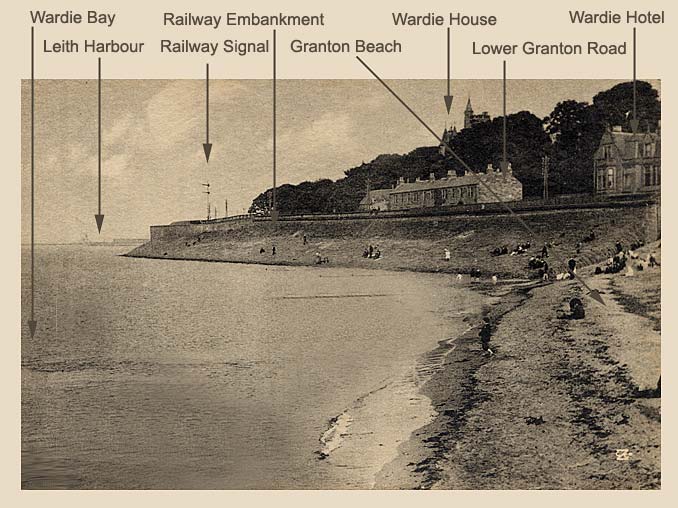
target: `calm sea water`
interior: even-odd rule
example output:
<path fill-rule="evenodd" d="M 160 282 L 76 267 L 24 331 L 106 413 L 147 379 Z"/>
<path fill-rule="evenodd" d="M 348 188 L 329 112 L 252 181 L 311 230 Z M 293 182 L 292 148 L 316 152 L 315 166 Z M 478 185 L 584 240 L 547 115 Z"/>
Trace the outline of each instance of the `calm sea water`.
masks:
<path fill-rule="evenodd" d="M 365 488 L 383 463 L 394 458 L 397 445 L 431 416 L 431 407 L 415 392 L 431 368 L 421 369 L 422 355 L 467 327 L 462 321 L 467 309 L 477 310 L 478 296 L 443 276 L 339 269 L 273 267 L 119 258 L 120 249 L 96 247 L 38 246 L 36 256 L 36 313 L 39 327 L 33 339 L 28 332 L 28 251 L 23 251 L 22 420 L 22 487 L 27 488 L 171 488 Z M 332 451 L 323 461 L 317 451 Z"/>

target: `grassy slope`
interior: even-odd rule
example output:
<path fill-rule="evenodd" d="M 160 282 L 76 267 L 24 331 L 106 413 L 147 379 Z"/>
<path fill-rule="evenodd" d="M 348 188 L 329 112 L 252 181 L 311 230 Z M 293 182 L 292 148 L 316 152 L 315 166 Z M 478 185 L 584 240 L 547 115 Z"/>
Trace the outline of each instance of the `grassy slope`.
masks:
<path fill-rule="evenodd" d="M 603 259 L 612 254 L 615 240 L 628 244 L 638 239 L 653 239 L 645 222 L 645 208 L 611 208 L 605 209 L 536 212 L 520 215 L 535 235 L 528 234 L 518 220 L 511 215 L 442 217 L 436 218 L 285 222 L 280 222 L 274 231 L 268 223 L 247 224 L 230 231 L 207 233 L 170 241 L 150 242 L 132 251 L 130 255 L 139 256 L 258 263 L 312 265 L 316 251 L 329 258 L 331 266 L 347 266 L 401 270 L 457 272 L 467 273 L 474 264 L 481 268 L 484 276 L 525 277 L 530 275 L 527 265 L 528 256 L 537 254 L 545 241 L 555 242 L 556 247 L 550 262 L 561 268 L 565 260 L 576 254 L 574 246 L 592 230 L 598 235 L 595 241 L 583 244 L 579 258 L 581 266 Z M 492 257 L 489 252 L 495 247 L 506 244 L 511 248 L 524 241 L 531 241 L 533 247 L 528 255 Z M 380 247 L 382 260 L 362 259 L 363 250 L 370 244 Z M 446 247 L 452 251 L 452 261 L 443 261 L 443 252 Z M 276 246 L 276 257 L 271 255 L 272 244 Z M 304 245 L 302 239 L 305 233 L 309 244 Z M 265 254 L 258 253 L 263 246 Z"/>

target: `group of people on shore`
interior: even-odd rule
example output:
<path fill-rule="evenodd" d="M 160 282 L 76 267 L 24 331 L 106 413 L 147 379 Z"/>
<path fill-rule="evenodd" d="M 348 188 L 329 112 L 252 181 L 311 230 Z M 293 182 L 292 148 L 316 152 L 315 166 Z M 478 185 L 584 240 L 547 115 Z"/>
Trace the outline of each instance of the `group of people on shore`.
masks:
<path fill-rule="evenodd" d="M 274 256 L 276 256 L 276 246 L 274 245 L 272 245 L 271 251 L 271 255 Z M 262 255 L 266 253 L 266 249 L 263 247 L 261 247 L 259 251 L 260 255 Z"/>
<path fill-rule="evenodd" d="M 521 243 L 517 244 L 516 247 L 511 250 L 510 251 L 508 245 L 497 246 L 489 252 L 493 256 L 509 255 L 511 256 L 520 255 L 526 253 L 531 247 L 531 241 Z"/>
<path fill-rule="evenodd" d="M 374 246 L 370 244 L 369 246 L 364 249 L 362 256 L 363 258 L 372 259 L 380 259 L 382 256 L 381 252 L 378 246 Z"/>
<path fill-rule="evenodd" d="M 625 276 L 633 276 L 636 271 L 640 271 L 660 265 L 655 252 L 651 252 L 645 256 L 640 256 L 636 251 L 646 244 L 641 240 L 632 243 L 629 249 L 624 249 L 623 245 L 619 240 L 615 244 L 615 253 L 612 257 L 608 258 L 604 266 L 597 266 L 593 274 L 615 274 L 624 271 Z"/>

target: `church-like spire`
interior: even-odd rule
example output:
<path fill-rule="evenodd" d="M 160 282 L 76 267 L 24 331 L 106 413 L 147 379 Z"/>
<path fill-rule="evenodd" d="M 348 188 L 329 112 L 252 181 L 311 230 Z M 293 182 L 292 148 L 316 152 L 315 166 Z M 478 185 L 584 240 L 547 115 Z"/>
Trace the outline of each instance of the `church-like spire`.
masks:
<path fill-rule="evenodd" d="M 470 112 L 472 113 L 473 111 L 471 103 L 470 97 L 469 95 L 467 102 L 466 108 L 465 110 L 466 112 Z"/>

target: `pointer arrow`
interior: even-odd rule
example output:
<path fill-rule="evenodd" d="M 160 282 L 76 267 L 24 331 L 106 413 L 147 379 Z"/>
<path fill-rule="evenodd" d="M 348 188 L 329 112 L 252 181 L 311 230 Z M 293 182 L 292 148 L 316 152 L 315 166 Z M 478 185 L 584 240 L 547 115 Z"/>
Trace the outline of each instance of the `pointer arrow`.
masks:
<path fill-rule="evenodd" d="M 277 222 L 278 215 L 277 211 L 276 194 L 276 176 L 277 154 L 277 77 L 276 54 L 276 31 L 274 28 L 272 39 L 272 53 L 273 57 L 272 80 L 273 87 L 272 92 L 272 108 L 273 112 L 272 123 L 272 145 L 272 160 L 273 180 L 271 214 L 271 218 L 273 223 Z"/>
<path fill-rule="evenodd" d="M 98 134 L 98 213 L 94 215 L 99 234 L 101 233 L 104 217 L 101 210 L 101 148 L 102 144 L 101 115 L 101 59 L 99 56 L 98 61 Z"/>
<path fill-rule="evenodd" d="M 503 108 L 502 131 L 502 137 L 503 141 L 502 150 L 502 157 L 501 168 L 505 175 L 508 170 L 507 151 L 507 127 L 506 104 L 506 62 L 504 59 L 503 64 Z"/>
<path fill-rule="evenodd" d="M 30 318 L 28 322 L 30 333 L 32 338 L 34 337 L 37 325 L 34 313 L 35 302 L 34 283 L 34 194 L 34 105 L 34 27 L 31 27 L 31 269 L 31 305 Z"/>
<path fill-rule="evenodd" d="M 636 27 L 633 27 L 633 113 L 632 111 L 633 117 L 630 123 L 633 133 L 637 133 L 639 122 L 637 116 L 637 101 L 636 78 Z"/>
<path fill-rule="evenodd" d="M 444 100 L 446 107 L 448 115 L 449 115 L 451 108 L 453 97 L 451 94 L 450 83 L 450 29 L 448 26 L 447 31 L 447 95 L 444 96 Z"/>
<path fill-rule="evenodd" d="M 206 141 L 203 145 L 206 161 L 208 164 L 212 146 L 212 145 L 209 141 L 209 62 L 206 65 L 206 121 Z"/>
<path fill-rule="evenodd" d="M 421 123 L 423 127 L 431 133 L 438 141 L 465 169 L 471 176 L 476 174 L 461 157 L 459 157 L 441 137 L 406 103 L 359 57 L 355 57 L 394 97 L 406 109 Z M 477 178 L 477 182 L 485 188 L 493 197 L 500 204 L 516 219 L 529 234 L 536 237 L 536 234 L 518 214 L 503 200 L 496 193 L 484 180 Z M 604 304 L 599 292 L 590 288 L 581 278 L 575 277 L 589 292 L 589 296 L 600 303 Z M 505 61 L 504 63 L 504 78 L 505 76 Z"/>

